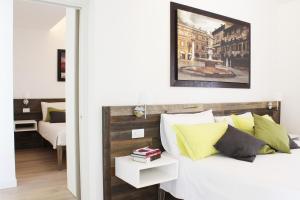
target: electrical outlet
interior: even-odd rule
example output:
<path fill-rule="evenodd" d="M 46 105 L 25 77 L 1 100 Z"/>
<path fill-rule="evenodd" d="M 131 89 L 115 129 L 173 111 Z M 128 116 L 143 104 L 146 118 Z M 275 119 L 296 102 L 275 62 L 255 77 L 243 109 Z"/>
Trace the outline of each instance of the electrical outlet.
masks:
<path fill-rule="evenodd" d="M 23 108 L 23 113 L 30 113 L 30 108 Z"/>
<path fill-rule="evenodd" d="M 144 136 L 144 129 L 133 129 L 132 132 L 132 137 L 133 139 L 138 138 L 143 138 Z"/>

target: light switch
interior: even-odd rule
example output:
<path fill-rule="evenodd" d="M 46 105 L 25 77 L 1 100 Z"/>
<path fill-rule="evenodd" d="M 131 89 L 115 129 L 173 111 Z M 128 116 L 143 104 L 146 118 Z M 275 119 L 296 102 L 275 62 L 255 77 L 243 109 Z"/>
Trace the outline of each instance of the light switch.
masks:
<path fill-rule="evenodd" d="M 132 138 L 134 139 L 139 138 L 143 138 L 144 136 L 144 129 L 133 129 L 132 132 Z"/>
<path fill-rule="evenodd" d="M 30 108 L 23 108 L 23 113 L 30 113 Z"/>

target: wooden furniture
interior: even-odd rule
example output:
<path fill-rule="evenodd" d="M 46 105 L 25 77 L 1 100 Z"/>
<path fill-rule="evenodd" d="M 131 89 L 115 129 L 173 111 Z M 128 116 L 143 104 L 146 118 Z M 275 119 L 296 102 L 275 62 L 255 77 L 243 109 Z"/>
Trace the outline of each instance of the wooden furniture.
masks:
<path fill-rule="evenodd" d="M 65 99 L 61 98 L 60 99 L 56 98 L 57 99 L 27 99 L 29 100 L 29 104 L 25 107 L 23 103 L 23 99 L 14 99 L 14 113 L 15 125 L 17 121 L 18 126 L 23 123 L 23 126 L 27 124 L 31 123 L 34 121 L 36 122 L 36 126 L 35 130 L 31 130 L 30 132 L 28 126 L 25 131 L 29 131 L 25 134 L 21 134 L 17 133 L 21 131 L 21 129 L 15 131 L 15 145 L 16 149 L 29 148 L 34 148 L 41 147 L 46 146 L 44 145 L 50 146 L 51 144 L 40 136 L 37 131 L 37 122 L 41 120 L 42 120 L 43 116 L 42 115 L 41 102 L 65 102 Z M 57 160 L 58 168 L 60 171 L 63 167 L 62 163 L 63 155 L 63 154 L 65 150 L 65 146 L 57 146 Z M 26 113 L 23 112 L 23 108 L 30 108 L 30 112 Z M 24 126 L 23 129 L 24 131 Z"/>
<path fill-rule="evenodd" d="M 149 146 L 163 150 L 160 139 L 160 114 L 165 113 L 192 113 L 204 111 L 209 109 L 213 109 L 214 114 L 219 116 L 221 115 L 240 114 L 249 111 L 261 115 L 268 114 L 273 117 L 276 122 L 280 122 L 280 102 L 275 102 L 271 102 L 275 108 L 271 109 L 272 110 L 267 109 L 268 102 L 254 102 L 232 103 L 197 104 L 167 105 L 147 105 L 147 118 L 136 118 L 133 114 L 134 106 L 122 106 L 102 107 L 102 113 L 103 127 L 102 131 L 103 141 L 103 170 L 104 200 L 119 200 L 123 199 L 140 200 L 157 200 L 158 185 L 151 186 L 137 189 L 115 176 L 115 158 L 129 155 L 134 149 L 146 146 Z M 132 129 L 145 129 L 145 138 L 132 139 Z M 166 193 L 166 200 L 177 199 Z"/>
<path fill-rule="evenodd" d="M 178 175 L 178 161 L 170 156 L 163 154 L 160 159 L 155 160 L 149 163 L 140 163 L 132 160 L 130 156 L 119 157 L 115 158 L 115 175 L 136 188 L 140 188 L 149 186 L 177 179 Z"/>

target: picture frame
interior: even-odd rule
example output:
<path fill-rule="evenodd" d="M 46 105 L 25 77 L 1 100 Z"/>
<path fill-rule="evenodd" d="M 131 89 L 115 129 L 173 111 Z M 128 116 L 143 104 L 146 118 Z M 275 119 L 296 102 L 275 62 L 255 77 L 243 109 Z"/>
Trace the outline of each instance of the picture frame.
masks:
<path fill-rule="evenodd" d="M 60 82 L 65 82 L 66 68 L 66 64 L 65 60 L 66 56 L 66 52 L 65 49 L 58 49 L 57 52 L 57 81 Z"/>
<path fill-rule="evenodd" d="M 251 84 L 251 24 L 246 22 L 217 14 L 180 4 L 172 2 L 170 4 L 170 22 L 171 28 L 170 33 L 171 41 L 170 50 L 170 85 L 173 87 L 199 87 L 222 88 L 242 88 L 249 89 Z"/>

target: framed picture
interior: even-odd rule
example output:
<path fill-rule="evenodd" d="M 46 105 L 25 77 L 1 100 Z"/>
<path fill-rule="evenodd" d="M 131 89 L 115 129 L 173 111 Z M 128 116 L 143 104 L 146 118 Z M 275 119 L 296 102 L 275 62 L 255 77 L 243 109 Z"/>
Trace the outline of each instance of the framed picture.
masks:
<path fill-rule="evenodd" d="M 57 80 L 60 82 L 64 82 L 65 80 L 66 71 L 65 54 L 65 50 L 63 49 L 58 49 L 57 52 Z"/>
<path fill-rule="evenodd" d="M 171 86 L 190 87 L 207 87 L 230 88 L 250 88 L 251 68 L 251 26 L 249 23 L 194 8 L 171 2 Z"/>

